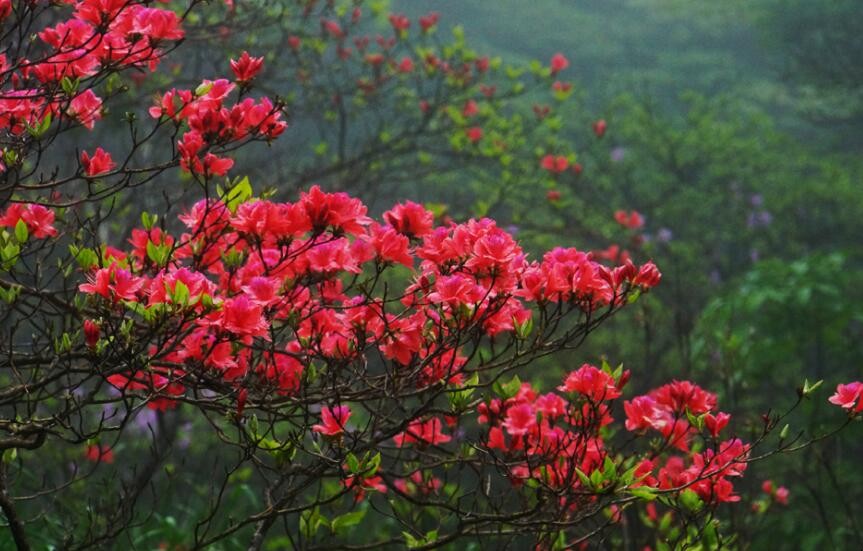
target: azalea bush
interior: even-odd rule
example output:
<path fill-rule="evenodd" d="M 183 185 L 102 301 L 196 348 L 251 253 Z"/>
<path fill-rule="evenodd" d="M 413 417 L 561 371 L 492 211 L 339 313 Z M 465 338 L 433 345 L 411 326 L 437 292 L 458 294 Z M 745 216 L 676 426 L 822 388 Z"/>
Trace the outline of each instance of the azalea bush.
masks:
<path fill-rule="evenodd" d="M 560 201 L 554 178 L 578 178 L 582 168 L 554 137 L 539 149 L 483 75 L 497 63 L 457 47 L 415 58 L 395 53 L 414 23 L 428 40 L 438 20 L 434 13 L 414 22 L 396 13 L 385 17 L 394 36 L 377 39 L 378 53 L 359 37 L 363 68 L 377 77 L 356 82 L 349 109 L 340 93 L 307 90 L 313 101 L 335 102 L 335 121 L 366 120 L 368 103 L 387 84 L 417 73 L 418 88 L 397 88 L 426 127 L 412 138 L 377 132 L 375 148 L 349 153 L 347 134 L 329 172 L 305 171 L 298 195 L 268 187 L 256 195 L 250 179 L 238 175 L 239 152 L 303 131 L 302 118 L 289 130 L 286 111 L 315 106 L 265 94 L 266 60 L 249 52 L 237 53 L 203 81 L 164 87 L 144 110 L 117 117 L 127 129 L 122 140 L 88 143 L 128 90 L 124 78 L 148 79 L 188 31 L 207 23 L 211 8 L 196 2 L 158 4 L 125 0 L 84 0 L 73 3 L 0 3 L 7 48 L 2 63 L 2 192 L 8 199 L 0 214 L 0 317 L 5 336 L 0 343 L 0 505 L 13 545 L 75 548 L 116 546 L 331 548 L 340 546 L 428 548 L 496 544 L 562 549 L 601 543 L 718 548 L 733 542 L 721 515 L 741 497 L 735 486 L 752 461 L 805 447 L 852 422 L 863 409 L 863 383 L 841 384 L 829 401 L 847 411 L 846 420 L 814 435 L 791 431 L 785 420 L 821 383 L 801 385 L 796 402 L 762 417 L 757 427 L 737 427 L 711 391 L 685 379 L 629 394 L 631 370 L 607 361 L 574 361 L 551 388 L 529 382 L 529 367 L 555 354 L 572 354 L 601 323 L 649 294 L 663 277 L 653 261 L 634 263 L 629 255 L 556 246 L 534 257 L 486 213 L 511 211 L 518 199 L 503 185 L 495 198 L 477 198 L 478 216 L 452 219 L 441 208 L 403 198 L 376 218 L 358 197 L 308 184 L 306 179 L 368 167 L 373 177 L 417 159 L 431 171 L 453 153 L 493 162 L 506 184 L 530 173 L 553 179 L 541 201 Z M 312 43 L 315 63 L 350 58 L 346 38 L 363 13 L 326 5 L 315 37 L 288 36 L 291 49 Z M 531 69 L 536 81 L 564 100 L 570 89 L 555 78 L 569 63 L 562 53 Z M 788 502 L 788 490 L 770 481 L 758 503 L 763 510 Z M 149 201 L 140 191 L 166 199 L 163 213 L 137 212 L 131 229 L 129 210 Z M 447 135 L 451 149 L 431 155 L 417 140 Z M 629 231 L 644 225 L 640 213 L 623 209 L 613 217 Z M 537 126 L 556 120 L 544 105 L 533 108 Z M 608 124 L 600 118 L 591 125 L 592 139 L 603 139 Z M 513 74 L 511 94 L 521 94 L 517 73 Z M 320 12 L 306 1 L 305 19 Z"/>

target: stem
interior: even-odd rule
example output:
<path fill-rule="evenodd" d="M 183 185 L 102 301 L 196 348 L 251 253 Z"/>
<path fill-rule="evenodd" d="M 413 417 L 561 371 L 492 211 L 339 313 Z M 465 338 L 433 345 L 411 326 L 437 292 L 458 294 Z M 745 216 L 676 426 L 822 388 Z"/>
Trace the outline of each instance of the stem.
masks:
<path fill-rule="evenodd" d="M 26 537 L 23 525 L 18 517 L 14 507 L 13 501 L 7 493 L 6 484 L 6 464 L 0 459 L 0 508 L 7 521 L 12 534 L 13 539 L 19 551 L 28 551 L 30 547 L 26 540 Z"/>

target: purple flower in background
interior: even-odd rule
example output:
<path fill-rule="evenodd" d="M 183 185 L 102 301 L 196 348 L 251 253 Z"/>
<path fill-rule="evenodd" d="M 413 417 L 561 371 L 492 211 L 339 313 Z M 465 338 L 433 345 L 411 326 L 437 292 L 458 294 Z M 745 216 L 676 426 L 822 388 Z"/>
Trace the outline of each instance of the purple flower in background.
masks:
<path fill-rule="evenodd" d="M 610 152 L 610 157 L 611 161 L 617 163 L 623 161 L 626 155 L 626 147 L 618 146 L 613 148 Z"/>
<path fill-rule="evenodd" d="M 143 408 L 138 411 L 133 420 L 133 427 L 138 431 L 149 434 L 152 430 L 153 433 L 157 432 L 158 428 L 157 418 L 158 414 L 155 409 Z"/>
<path fill-rule="evenodd" d="M 772 221 L 772 215 L 767 209 L 755 212 L 750 212 L 747 216 L 747 227 L 751 229 L 770 225 Z"/>
<path fill-rule="evenodd" d="M 467 435 L 467 433 L 463 428 L 459 427 L 454 431 L 453 436 L 453 440 L 457 442 L 464 440 Z"/>
<path fill-rule="evenodd" d="M 108 421 L 117 419 L 118 415 L 118 409 L 115 404 L 107 403 L 102 405 L 101 419 Z"/>
<path fill-rule="evenodd" d="M 720 285 L 722 282 L 722 278 L 720 273 L 719 270 L 715 269 L 710 272 L 709 277 L 711 284 L 716 285 Z"/>
<path fill-rule="evenodd" d="M 673 238 L 673 232 L 668 228 L 663 227 L 657 231 L 656 238 L 657 242 L 662 243 L 666 243 L 670 242 Z"/>
<path fill-rule="evenodd" d="M 191 434 L 193 426 L 192 422 L 185 422 L 180 428 L 180 433 L 179 437 L 177 441 L 177 446 L 181 449 L 187 449 L 191 444 Z"/>
<path fill-rule="evenodd" d="M 752 249 L 750 252 L 750 258 L 753 263 L 758 262 L 758 261 L 760 257 L 759 251 L 756 249 Z"/>
<path fill-rule="evenodd" d="M 763 196 L 760 194 L 753 194 L 750 198 L 750 203 L 752 207 L 759 207 L 763 205 Z"/>
<path fill-rule="evenodd" d="M 511 235 L 514 236 L 519 232 L 519 228 L 517 225 L 511 224 L 507 226 L 506 225 L 505 231 Z"/>

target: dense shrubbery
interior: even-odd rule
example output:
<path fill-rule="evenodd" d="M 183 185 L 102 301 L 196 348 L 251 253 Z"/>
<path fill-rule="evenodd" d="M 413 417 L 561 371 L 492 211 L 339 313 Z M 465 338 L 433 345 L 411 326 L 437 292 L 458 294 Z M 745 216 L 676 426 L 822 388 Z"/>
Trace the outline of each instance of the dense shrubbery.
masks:
<path fill-rule="evenodd" d="M 713 393 L 690 381 L 702 352 L 759 364 L 772 345 L 743 348 L 733 331 L 759 324 L 760 305 L 794 303 L 809 317 L 813 299 L 845 289 L 800 281 L 789 298 L 774 280 L 810 274 L 802 265 L 777 262 L 750 273 L 736 296 L 706 308 L 708 277 L 738 277 L 745 271 L 721 254 L 708 272 L 677 241 L 687 228 L 654 227 L 635 207 L 671 224 L 690 215 L 698 197 L 669 199 L 685 183 L 707 187 L 730 176 L 702 159 L 738 155 L 737 128 L 694 98 L 692 126 L 664 126 L 641 144 L 639 129 L 654 123 L 654 112 L 627 99 L 624 117 L 566 117 L 574 86 L 563 78 L 569 62 L 562 53 L 520 68 L 470 50 L 459 30 L 450 44 L 439 38 L 437 13 L 413 20 L 371 5 L 373 18 L 352 4 L 292 2 L 216 6 L 112 0 L 0 3 L 6 52 L 0 61 L 2 174 L 0 247 L 3 339 L 0 350 L 0 503 L 10 540 L 17 548 L 142 546 L 282 548 L 519 546 L 558 549 L 599 544 L 711 549 L 735 544 L 748 533 L 725 514 L 742 497 L 738 483 L 753 461 L 811 447 L 846 425 L 863 410 L 863 384 L 841 384 L 829 401 L 848 412 L 844 424 L 834 406 L 803 432 L 787 425 L 821 383 L 804 383 L 794 403 L 777 399 L 773 412 L 752 411 L 732 376 L 722 388 L 744 422 L 734 422 Z M 613 336 L 638 345 L 646 328 L 643 365 L 613 366 L 601 357 L 592 365 L 570 353 L 617 310 L 638 310 L 636 321 L 615 324 Z M 652 349 L 648 316 L 656 310 L 677 320 L 680 375 L 653 372 L 669 348 Z M 751 231 L 770 226 L 771 216 L 744 183 L 728 188 L 730 216 L 744 211 Z M 164 58 L 182 41 L 211 77 L 184 83 Z M 744 505 L 763 515 L 789 503 L 789 491 L 778 483 L 756 481 L 761 497 Z M 214 65 L 206 49 L 215 31 L 224 41 L 247 41 L 268 58 L 241 50 Z M 733 230 L 700 235 L 710 247 L 746 242 Z M 660 269 L 646 255 L 673 260 L 672 290 L 662 292 Z M 650 182 L 620 194 L 611 183 L 622 175 Z M 142 106 L 128 91 L 157 91 L 154 101 Z M 675 148 L 648 153 L 664 131 Z M 260 156 L 253 142 L 267 143 L 283 155 Z M 770 164 L 756 158 L 743 167 L 754 175 Z M 840 308 L 829 320 L 846 320 L 855 314 Z M 791 325 L 783 335 L 805 346 Z M 638 150 L 654 163 L 631 163 Z M 697 326 L 698 350 L 686 343 Z M 608 243 L 623 231 L 626 247 Z M 130 109 L 120 118 L 111 105 Z"/>

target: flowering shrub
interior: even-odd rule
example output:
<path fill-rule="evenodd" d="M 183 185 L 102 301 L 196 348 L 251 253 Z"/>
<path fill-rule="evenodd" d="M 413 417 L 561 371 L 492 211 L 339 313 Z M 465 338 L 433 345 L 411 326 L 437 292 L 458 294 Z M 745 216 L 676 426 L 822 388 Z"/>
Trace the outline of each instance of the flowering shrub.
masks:
<path fill-rule="evenodd" d="M 75 166 L 70 167 L 67 159 L 53 159 L 49 152 L 62 146 L 61 135 L 80 126 L 92 131 L 107 109 L 106 98 L 128 90 L 115 84 L 123 71 L 141 75 L 154 71 L 162 58 L 186 35 L 181 23 L 201 2 L 192 0 L 187 7 L 151 7 L 149 1 L 101 1 L 47 3 L 31 2 L 0 12 L 0 22 L 9 29 L 10 45 L 0 57 L 0 88 L 3 115 L 0 119 L 0 198 L 9 199 L 13 193 L 39 193 L 41 204 L 67 205 L 107 197 L 122 189 L 142 185 L 170 167 L 179 165 L 186 171 L 224 175 L 234 162 L 218 153 L 250 141 L 275 139 L 284 129 L 280 105 L 265 97 L 257 100 L 246 96 L 232 105 L 226 104 L 228 96 L 238 87 L 240 96 L 244 96 L 249 82 L 260 68 L 261 61 L 245 55 L 231 62 L 238 84 L 223 79 L 205 80 L 194 90 L 169 90 L 150 111 L 156 125 L 145 133 L 133 128 L 131 148 L 122 152 L 122 162 L 116 162 L 107 146 L 81 151 Z M 187 129 L 159 163 L 139 164 L 147 145 L 164 132 L 178 133 Z M 37 29 L 33 40 L 15 37 L 14 29 Z M 41 164 L 55 160 L 60 164 L 48 173 L 38 170 Z M 127 112 L 126 121 L 133 126 L 137 117 Z"/>
<path fill-rule="evenodd" d="M 660 283 L 661 273 L 651 261 L 636 265 L 627 252 L 555 247 L 534 259 L 494 220 L 480 216 L 458 222 L 413 201 L 400 202 L 376 218 L 359 198 L 311 186 L 290 203 L 254 193 L 248 178 L 226 177 L 234 168 L 234 151 L 254 141 L 272 142 L 286 132 L 282 100 L 249 97 L 267 64 L 245 51 L 229 61 L 234 79 L 205 79 L 198 87 L 163 90 L 149 109 L 151 130 L 143 134 L 130 114 L 131 143 L 88 146 L 70 159 L 49 156 L 58 135 L 74 128 L 94 129 L 103 117 L 111 77 L 124 70 L 152 70 L 181 37 L 198 4 L 153 8 L 149 2 L 80 1 L 76 3 L 3 5 L 0 14 L 13 30 L 44 22 L 36 40 L 16 42 L 2 62 L 4 192 L 12 199 L 0 214 L 0 314 L 8 331 L 0 366 L 0 509 L 19 549 L 40 538 L 70 547 L 109 546 L 160 522 L 155 480 L 195 471 L 182 460 L 168 461 L 176 447 L 200 452 L 213 479 L 189 493 L 204 496 L 199 509 L 186 511 L 195 524 L 176 542 L 198 548 L 241 539 L 255 550 L 268 541 L 293 547 L 329 548 L 353 537 L 369 548 L 391 545 L 425 548 L 453 545 L 465 538 L 565 550 L 613 536 L 615 527 L 642 519 L 658 549 L 697 544 L 714 549 L 728 543 L 715 513 L 742 498 L 734 485 L 786 415 L 769 415 L 750 441 L 741 439 L 714 394 L 690 381 L 672 381 L 644 394 L 627 396 L 630 371 L 604 362 L 570 369 L 553 392 L 521 379 L 527 366 L 578 347 L 600 324 Z M 125 243 L 103 231 L 111 219 L 98 211 L 126 189 L 146 184 L 170 168 L 196 185 L 198 196 L 172 221 L 143 211 Z M 399 13 L 387 16 L 394 36 L 377 41 L 384 53 L 371 53 L 362 38 L 355 46 L 377 78 L 356 83 L 370 97 L 391 78 L 419 70 L 466 82 L 490 69 L 486 57 L 458 67 L 435 55 L 393 58 L 394 44 L 407 39 L 413 21 Z M 456 151 L 477 146 L 483 155 L 500 158 L 508 151 L 500 130 L 473 121 L 487 108 L 468 98 L 457 107 L 419 104 L 419 113 L 446 112 Z M 320 20 L 321 41 L 332 41 L 341 60 L 352 56 L 346 40 L 361 13 L 355 10 Z M 582 171 L 570 153 L 534 152 L 523 163 L 557 178 Z M 831 402 L 847 410 L 850 422 L 861 410 L 862 384 L 840 385 Z M 35 514 L 46 496 L 88 506 L 50 515 Z M 770 454 L 807 445 L 783 427 Z M 535 73 L 556 78 L 570 63 L 559 53 Z M 618 211 L 613 219 L 631 231 L 645 224 L 639 212 Z M 233 488 L 244 481 L 254 500 L 228 503 Z M 422 35 L 431 35 L 439 19 L 432 13 L 417 21 Z M 144 143 L 161 146 L 163 159 L 147 164 Z M 178 438 L 181 418 L 197 424 L 187 443 Z M 780 506 L 789 500 L 786 488 L 763 490 Z M 97 473 L 134 463 L 115 480 Z M 606 134 L 606 121 L 592 125 L 597 139 Z M 291 35 L 287 44 L 299 51 L 304 39 Z M 801 401 L 819 386 L 806 384 L 799 394 Z M 380 528 L 359 533 L 360 522 Z M 552 188 L 547 201 L 561 200 Z M 554 93 L 567 94 L 559 80 Z M 549 113 L 537 105 L 538 120 Z"/>

